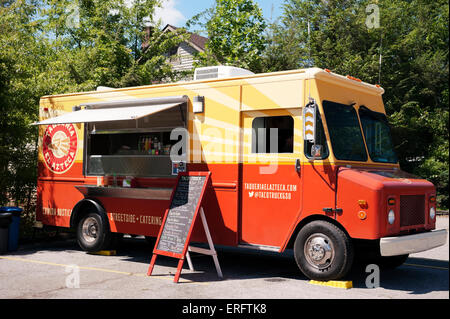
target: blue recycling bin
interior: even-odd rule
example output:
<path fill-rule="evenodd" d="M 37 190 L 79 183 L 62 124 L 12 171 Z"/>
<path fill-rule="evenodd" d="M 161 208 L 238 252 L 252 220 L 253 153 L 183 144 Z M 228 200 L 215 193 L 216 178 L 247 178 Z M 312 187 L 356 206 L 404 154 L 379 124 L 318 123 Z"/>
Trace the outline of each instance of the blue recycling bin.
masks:
<path fill-rule="evenodd" d="M 0 212 L 0 254 L 6 253 L 8 250 L 8 235 L 9 231 L 8 230 L 10 225 L 12 221 L 12 214 L 10 213 L 5 213 Z"/>
<path fill-rule="evenodd" d="M 9 224 L 8 233 L 8 251 L 16 251 L 18 248 L 19 237 L 20 219 L 20 214 L 21 214 L 23 210 L 21 208 L 17 207 L 0 207 L 0 213 L 10 213 L 12 216 L 12 220 L 10 226 Z"/>

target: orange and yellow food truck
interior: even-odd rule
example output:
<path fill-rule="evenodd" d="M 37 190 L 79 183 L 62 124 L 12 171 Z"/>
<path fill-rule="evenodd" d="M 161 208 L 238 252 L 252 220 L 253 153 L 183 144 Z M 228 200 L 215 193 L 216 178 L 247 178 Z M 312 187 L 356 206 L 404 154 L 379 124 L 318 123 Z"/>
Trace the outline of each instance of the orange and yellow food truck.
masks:
<path fill-rule="evenodd" d="M 356 254 L 374 252 L 380 263 L 401 264 L 408 255 L 443 245 L 447 239 L 447 230 L 436 230 L 436 190 L 432 183 L 401 171 L 393 146 L 382 98 L 384 91 L 380 86 L 368 84 L 350 76 L 337 75 L 328 70 L 315 68 L 254 75 L 246 70 L 225 66 L 196 69 L 194 81 L 117 89 L 103 88 L 90 92 L 44 96 L 40 103 L 39 140 L 37 220 L 44 224 L 76 229 L 78 244 L 86 251 L 96 251 L 111 247 L 122 234 L 157 237 L 179 171 L 209 171 L 211 181 L 202 203 L 214 244 L 282 252 L 292 248 L 299 268 L 309 278 L 323 280 L 342 278 L 349 270 Z M 205 242 L 204 232 L 195 222 L 192 241 Z"/>

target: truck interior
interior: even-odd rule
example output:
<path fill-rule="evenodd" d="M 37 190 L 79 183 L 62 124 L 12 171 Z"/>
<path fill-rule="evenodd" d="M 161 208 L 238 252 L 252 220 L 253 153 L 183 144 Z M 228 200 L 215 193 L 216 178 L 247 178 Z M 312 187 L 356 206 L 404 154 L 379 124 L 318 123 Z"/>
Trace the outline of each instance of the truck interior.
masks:
<path fill-rule="evenodd" d="M 85 152 L 85 176 L 103 176 L 108 175 L 150 177 L 172 177 L 172 162 L 170 158 L 170 153 L 172 146 L 181 140 L 180 135 L 171 140 L 171 131 L 176 128 L 186 128 L 186 116 L 187 104 L 183 103 L 178 106 L 135 120 L 100 122 L 87 123 L 85 127 Z"/>

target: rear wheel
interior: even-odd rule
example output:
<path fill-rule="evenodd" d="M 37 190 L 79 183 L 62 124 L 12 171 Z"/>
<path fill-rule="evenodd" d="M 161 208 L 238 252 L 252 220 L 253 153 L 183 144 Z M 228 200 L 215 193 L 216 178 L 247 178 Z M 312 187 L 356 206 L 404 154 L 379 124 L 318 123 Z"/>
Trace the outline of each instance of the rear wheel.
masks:
<path fill-rule="evenodd" d="M 350 269 L 353 262 L 353 248 L 349 237 L 340 229 L 336 226 L 326 221 L 313 221 L 302 228 L 298 234 L 294 244 L 294 254 L 297 264 L 300 269 L 308 278 L 316 280 L 330 280 L 339 279 L 345 276 Z"/>
<path fill-rule="evenodd" d="M 89 252 L 93 252 L 103 250 L 108 248 L 111 242 L 112 236 L 105 221 L 102 218 L 97 212 L 89 212 L 80 219 L 77 226 L 77 239 L 78 243 L 82 249 Z"/>

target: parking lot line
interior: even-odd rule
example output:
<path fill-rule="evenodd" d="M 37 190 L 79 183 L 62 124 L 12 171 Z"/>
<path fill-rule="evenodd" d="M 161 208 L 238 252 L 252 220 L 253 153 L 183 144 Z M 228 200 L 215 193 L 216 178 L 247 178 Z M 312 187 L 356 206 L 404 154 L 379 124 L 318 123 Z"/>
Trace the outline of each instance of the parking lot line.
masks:
<path fill-rule="evenodd" d="M 150 277 L 143 273 L 133 273 L 114 270 L 94 267 L 78 266 L 80 270 L 81 269 L 87 270 L 104 272 L 120 274 L 130 276 L 146 277 L 154 279 L 161 279 L 173 281 L 173 277 L 168 275 L 167 277 L 159 275 L 160 276 L 150 276 Z M 28 259 L 16 257 L 0 256 L 0 259 L 30 263 L 40 264 L 53 266 L 64 267 L 74 266 L 72 265 L 55 263 L 51 262 L 35 260 Z M 196 282 L 180 278 L 180 283 L 187 283 L 204 284 L 208 284 L 203 282 Z"/>
<path fill-rule="evenodd" d="M 407 266 L 420 267 L 425 268 L 429 268 L 443 270 L 449 270 L 449 268 L 447 267 L 443 267 L 427 265 L 414 264 L 404 263 L 403 265 Z"/>

